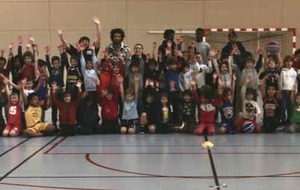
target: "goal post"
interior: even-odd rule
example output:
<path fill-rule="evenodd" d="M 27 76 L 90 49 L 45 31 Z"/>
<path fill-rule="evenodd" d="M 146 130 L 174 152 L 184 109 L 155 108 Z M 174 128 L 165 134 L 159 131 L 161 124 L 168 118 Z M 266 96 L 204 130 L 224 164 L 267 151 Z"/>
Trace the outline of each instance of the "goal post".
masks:
<path fill-rule="evenodd" d="M 296 28 L 210 28 L 208 29 L 204 29 L 206 36 L 205 34 L 204 40 L 210 44 L 213 49 L 217 49 L 221 50 L 225 46 L 228 41 L 228 33 L 231 31 L 235 31 L 238 37 L 237 40 L 242 42 L 247 51 L 250 51 L 253 55 L 257 55 L 257 49 L 260 48 L 264 51 L 267 43 L 271 41 L 276 41 L 280 46 L 280 52 L 282 56 L 284 56 L 295 52 L 296 48 Z M 184 37 L 184 46 L 186 47 L 191 41 L 195 40 L 195 31 L 183 30 L 175 31 L 176 35 L 180 35 Z M 148 31 L 149 34 L 163 34 L 165 31 Z"/>

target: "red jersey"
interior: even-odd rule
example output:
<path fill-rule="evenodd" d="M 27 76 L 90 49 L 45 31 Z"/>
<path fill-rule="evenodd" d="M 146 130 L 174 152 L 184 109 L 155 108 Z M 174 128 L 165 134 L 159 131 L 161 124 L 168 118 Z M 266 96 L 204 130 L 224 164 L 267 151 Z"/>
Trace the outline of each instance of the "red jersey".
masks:
<path fill-rule="evenodd" d="M 100 93 L 110 85 L 111 78 L 112 72 L 109 70 L 105 70 L 101 71 L 101 72 L 99 76 L 100 81 L 101 81 L 99 86 L 98 87 L 98 92 L 100 92 Z"/>
<path fill-rule="evenodd" d="M 21 78 L 24 79 L 22 78 L 33 79 L 31 80 L 35 79 L 34 66 L 35 65 L 28 64 L 24 64 L 21 72 Z"/>
<path fill-rule="evenodd" d="M 17 127 L 21 127 L 22 123 L 21 120 L 22 112 L 21 105 L 20 107 L 19 103 L 15 105 L 13 105 L 9 103 L 8 107 L 7 111 L 8 109 L 8 117 L 7 124 L 9 124 Z"/>
<path fill-rule="evenodd" d="M 107 98 L 103 97 L 102 96 L 101 101 L 100 103 L 102 111 L 101 112 L 103 121 L 104 120 L 117 120 L 118 118 L 118 108 L 119 96 L 119 92 L 116 88 L 115 91 L 115 92 L 112 100 L 108 100 Z"/>
<path fill-rule="evenodd" d="M 207 103 L 203 103 L 200 98 L 197 92 L 195 91 L 193 92 L 195 100 L 200 106 L 200 109 L 198 114 L 200 119 L 201 123 L 207 123 L 205 124 L 213 123 L 215 122 L 215 118 L 216 108 L 222 101 L 221 99 L 213 100 L 211 102 Z"/>
<path fill-rule="evenodd" d="M 79 102 L 80 98 L 81 100 L 82 93 L 80 93 L 77 99 L 69 103 L 61 102 L 57 100 L 56 95 L 56 94 L 51 93 L 51 99 L 53 103 L 54 104 L 56 105 L 59 111 L 59 120 L 60 124 L 71 125 L 72 125 L 76 124 L 76 112 Z"/>

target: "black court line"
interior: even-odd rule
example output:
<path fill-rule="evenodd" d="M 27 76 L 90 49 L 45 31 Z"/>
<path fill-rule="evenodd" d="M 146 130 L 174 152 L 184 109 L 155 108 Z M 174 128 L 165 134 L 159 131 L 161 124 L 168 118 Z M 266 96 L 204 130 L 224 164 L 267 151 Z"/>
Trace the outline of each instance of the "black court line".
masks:
<path fill-rule="evenodd" d="M 31 138 L 28 138 L 18 144 L 12 147 L 6 151 L 0 154 L 0 158 L 1 157 L 13 150 L 21 145 L 29 140 Z"/>
<path fill-rule="evenodd" d="M 5 178 L 8 179 L 103 179 L 101 178 L 108 179 L 113 179 L 117 178 L 126 179 L 138 179 L 147 178 L 151 179 L 156 178 L 163 178 L 159 176 L 9 176 Z M 196 180 L 201 179 L 211 179 L 214 177 L 212 176 L 181 176 L 181 178 L 196 179 Z M 282 176 L 278 175 L 280 176 L 267 176 L 263 178 L 300 178 L 300 176 L 298 175 L 292 176 Z M 226 179 L 234 179 L 247 178 L 247 176 L 218 176 L 219 178 Z"/>
<path fill-rule="evenodd" d="M 221 190 L 219 180 L 216 169 L 215 164 L 213 158 L 212 151 L 211 153 L 211 148 L 207 147 L 207 150 L 209 158 L 212 171 L 215 184 L 216 190 Z M 204 134 L 204 137 L 205 141 L 208 141 L 208 138 L 206 134 Z"/>
<path fill-rule="evenodd" d="M 58 138 L 60 136 L 57 136 L 51 140 L 47 143 L 32 154 L 20 163 L 14 167 L 14 168 L 9 171 L 4 175 L 0 178 L 0 182 L 8 176 L 13 172 L 16 170 L 25 163 L 33 157 L 42 150 Z"/>
<path fill-rule="evenodd" d="M 89 145 L 71 144 L 62 144 L 64 145 L 60 145 L 60 147 L 161 147 L 165 146 L 172 147 L 200 147 L 199 144 L 188 144 L 184 145 L 168 144 L 157 144 L 153 145 L 149 144 L 141 145 L 130 144 L 124 145 L 120 144 L 106 145 L 101 144 L 97 145 L 95 144 Z M 251 144 L 247 145 L 248 144 L 242 145 L 228 144 L 226 145 L 214 145 L 214 147 L 299 147 L 300 145 L 261 145 L 255 145 Z"/>

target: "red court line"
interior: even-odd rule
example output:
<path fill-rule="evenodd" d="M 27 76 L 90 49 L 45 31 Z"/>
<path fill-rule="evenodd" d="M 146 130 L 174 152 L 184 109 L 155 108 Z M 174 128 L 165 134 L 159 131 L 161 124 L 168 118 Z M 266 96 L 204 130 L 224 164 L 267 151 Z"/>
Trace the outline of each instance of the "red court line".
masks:
<path fill-rule="evenodd" d="M 45 154 L 49 154 L 49 152 L 53 150 L 61 143 L 65 140 L 66 140 L 67 137 L 65 137 L 63 138 L 52 146 L 50 148 L 43 153 Z"/>
<path fill-rule="evenodd" d="M 212 176 L 174 176 L 166 175 L 154 174 L 138 172 L 131 171 L 118 169 L 99 164 L 95 162 L 90 158 L 90 154 L 86 154 L 85 156 L 85 160 L 89 163 L 95 166 L 112 171 L 128 174 L 134 174 L 139 175 L 152 177 L 171 178 L 178 178 L 197 179 L 210 179 L 214 177 Z M 296 172 L 282 173 L 276 174 L 258 175 L 248 175 L 242 176 L 244 175 L 238 176 L 218 176 L 219 178 L 224 179 L 234 179 L 239 178 L 237 179 L 246 178 L 259 178 L 278 177 L 292 175 L 296 174 L 300 174 L 300 171 L 294 171 Z"/>
<path fill-rule="evenodd" d="M 0 185 L 16 186 L 21 187 L 26 187 L 39 188 L 52 189 L 56 189 L 71 190 L 113 190 L 111 189 L 100 189 L 84 188 L 76 188 L 55 186 L 49 186 L 33 185 L 24 184 L 12 183 L 7 183 L 1 182 Z"/>

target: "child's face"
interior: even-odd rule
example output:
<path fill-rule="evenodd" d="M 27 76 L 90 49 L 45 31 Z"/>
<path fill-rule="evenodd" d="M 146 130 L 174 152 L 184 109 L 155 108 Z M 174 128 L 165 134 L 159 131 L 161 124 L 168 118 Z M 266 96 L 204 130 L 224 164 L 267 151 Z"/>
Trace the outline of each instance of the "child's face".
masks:
<path fill-rule="evenodd" d="M 246 64 L 246 68 L 250 69 L 253 68 L 254 64 L 252 61 L 247 61 Z"/>
<path fill-rule="evenodd" d="M 21 66 L 20 61 L 18 58 L 16 58 L 13 63 L 15 67 L 20 67 Z"/>
<path fill-rule="evenodd" d="M 194 57 L 195 52 L 194 48 L 189 48 L 187 51 L 187 56 L 191 58 Z"/>
<path fill-rule="evenodd" d="M 217 91 L 218 95 L 222 95 L 223 93 L 223 89 L 224 89 L 222 85 L 220 85 L 217 87 Z"/>
<path fill-rule="evenodd" d="M 87 61 L 86 64 L 86 69 L 90 70 L 93 69 L 93 65 L 91 61 Z"/>
<path fill-rule="evenodd" d="M 113 98 L 113 94 L 111 93 L 107 93 L 106 96 L 107 101 L 108 100 L 112 100 Z"/>
<path fill-rule="evenodd" d="M 28 83 L 27 81 L 25 86 L 27 90 L 31 90 L 33 88 L 33 84 L 32 81 L 28 81 Z"/>
<path fill-rule="evenodd" d="M 32 58 L 29 56 L 25 56 L 24 59 L 25 64 L 31 64 L 32 62 Z"/>
<path fill-rule="evenodd" d="M 131 73 L 138 73 L 139 72 L 139 68 L 136 66 L 132 66 L 131 69 Z"/>
<path fill-rule="evenodd" d="M 0 69 L 4 69 L 5 65 L 6 65 L 5 61 L 1 60 L 0 63 Z"/>
<path fill-rule="evenodd" d="M 222 74 L 224 74 L 228 72 L 228 68 L 226 64 L 222 64 L 220 69 Z"/>
<path fill-rule="evenodd" d="M 196 54 L 196 59 L 198 63 L 201 63 L 202 59 L 202 58 L 201 54 Z"/>
<path fill-rule="evenodd" d="M 131 102 L 134 100 L 134 95 L 130 93 L 126 94 L 125 97 L 126 101 Z"/>
<path fill-rule="evenodd" d="M 70 59 L 70 61 L 71 67 L 75 67 L 73 68 L 77 67 L 78 63 L 76 59 Z"/>
<path fill-rule="evenodd" d="M 64 97 L 64 102 L 66 103 L 70 103 L 71 101 L 71 95 L 70 94 L 66 94 Z"/>
<path fill-rule="evenodd" d="M 136 45 L 134 49 L 135 50 L 135 54 L 140 55 L 143 53 L 143 49 L 140 45 Z"/>
<path fill-rule="evenodd" d="M 114 66 L 113 68 L 113 72 L 116 74 L 120 73 L 120 68 L 118 66 Z"/>
<path fill-rule="evenodd" d="M 167 104 L 168 102 L 168 98 L 164 96 L 162 97 L 161 98 L 161 103 L 163 104 Z"/>
<path fill-rule="evenodd" d="M 19 99 L 17 95 L 13 94 L 12 96 L 11 94 L 10 100 L 11 104 L 16 105 L 17 104 Z"/>
<path fill-rule="evenodd" d="M 60 65 L 60 62 L 57 60 L 56 60 L 52 62 L 52 64 L 55 69 L 59 69 Z"/>
<path fill-rule="evenodd" d="M 34 107 L 38 107 L 39 105 L 39 97 L 37 96 L 33 96 L 35 97 L 32 97 L 30 104 L 30 105 Z"/>
<path fill-rule="evenodd" d="M 285 62 L 285 64 L 287 68 L 291 68 L 293 64 L 293 62 L 291 61 L 287 61 L 289 62 Z"/>
<path fill-rule="evenodd" d="M 83 40 L 80 42 L 80 46 L 84 47 L 85 50 L 88 46 L 89 48 L 89 40 Z"/>
<path fill-rule="evenodd" d="M 206 104 L 209 103 L 209 99 L 203 96 L 201 96 L 201 99 L 202 103 Z"/>
<path fill-rule="evenodd" d="M 246 95 L 246 99 L 249 100 L 253 100 L 254 99 L 254 95 L 251 93 L 247 93 Z"/>
<path fill-rule="evenodd" d="M 47 66 L 39 66 L 38 68 L 41 73 L 43 73 L 45 71 L 46 67 Z"/>
<path fill-rule="evenodd" d="M 155 70 L 156 67 L 155 64 L 151 64 L 148 66 L 149 70 L 153 71 L 154 70 Z"/>
<path fill-rule="evenodd" d="M 190 102 L 191 100 L 191 96 L 187 94 L 186 93 L 183 97 L 184 102 Z"/>
<path fill-rule="evenodd" d="M 269 97 L 274 97 L 276 93 L 276 91 L 275 87 L 271 86 L 270 85 L 267 89 L 267 95 L 271 96 Z"/>
<path fill-rule="evenodd" d="M 149 103 L 153 103 L 154 99 L 154 97 L 150 95 L 148 95 L 146 99 L 146 102 Z"/>
<path fill-rule="evenodd" d="M 299 105 L 300 105 L 300 96 L 298 94 L 295 98 L 295 102 Z"/>
<path fill-rule="evenodd" d="M 175 64 L 170 64 L 169 69 L 172 70 L 176 70 L 177 69 L 177 65 Z"/>
<path fill-rule="evenodd" d="M 225 101 L 232 101 L 233 97 L 232 99 L 232 93 L 230 92 L 229 91 L 225 97 Z"/>
<path fill-rule="evenodd" d="M 276 66 L 275 60 L 271 59 L 270 59 L 268 63 L 268 68 L 270 69 L 274 69 Z"/>

